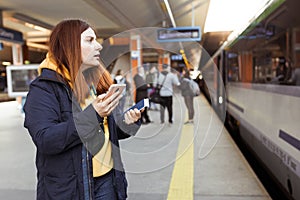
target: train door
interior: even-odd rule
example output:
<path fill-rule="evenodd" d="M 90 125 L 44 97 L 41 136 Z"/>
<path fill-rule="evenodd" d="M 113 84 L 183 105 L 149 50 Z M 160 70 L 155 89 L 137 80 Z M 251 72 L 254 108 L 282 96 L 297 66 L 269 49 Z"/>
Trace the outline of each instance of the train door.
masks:
<path fill-rule="evenodd" d="M 223 120 L 225 119 L 226 109 L 226 93 L 225 89 L 226 77 L 226 53 L 223 49 L 217 58 L 217 62 L 216 67 L 217 72 L 215 73 L 216 91 L 217 102 L 216 103 L 216 108 L 218 111 L 218 113 L 219 117 Z"/>

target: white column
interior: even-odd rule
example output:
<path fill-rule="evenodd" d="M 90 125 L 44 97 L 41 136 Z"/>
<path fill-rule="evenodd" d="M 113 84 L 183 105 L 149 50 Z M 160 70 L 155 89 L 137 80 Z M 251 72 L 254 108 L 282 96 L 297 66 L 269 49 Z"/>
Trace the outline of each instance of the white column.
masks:
<path fill-rule="evenodd" d="M 12 51 L 13 61 L 13 65 L 22 65 L 23 63 L 23 56 L 22 45 L 20 44 L 12 44 Z"/>

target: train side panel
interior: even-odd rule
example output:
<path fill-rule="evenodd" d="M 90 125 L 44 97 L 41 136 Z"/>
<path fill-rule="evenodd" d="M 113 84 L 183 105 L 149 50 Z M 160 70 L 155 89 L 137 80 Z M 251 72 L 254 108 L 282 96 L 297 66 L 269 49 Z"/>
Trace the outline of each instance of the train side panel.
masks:
<path fill-rule="evenodd" d="M 300 144 L 298 138 L 300 138 L 300 88 L 292 86 L 270 85 L 251 84 L 241 83 L 229 83 L 226 88 L 227 94 L 227 112 L 240 122 L 240 133 L 242 138 L 274 176 L 288 192 L 292 195 L 294 199 L 300 199 L 300 191 L 297 189 L 300 185 L 300 156 L 299 152 Z"/>

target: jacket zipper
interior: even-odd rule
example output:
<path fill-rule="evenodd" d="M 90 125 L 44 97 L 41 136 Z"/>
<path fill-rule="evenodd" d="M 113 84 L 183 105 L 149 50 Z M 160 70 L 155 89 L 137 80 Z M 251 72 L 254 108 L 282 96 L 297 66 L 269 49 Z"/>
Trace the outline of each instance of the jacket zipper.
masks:
<path fill-rule="evenodd" d="M 89 159 L 89 153 L 90 152 L 86 151 L 86 157 L 87 169 L 88 183 L 89 188 L 88 186 L 89 194 L 89 199 L 92 200 L 92 190 L 91 179 L 90 174 L 91 174 L 90 170 Z M 87 147 L 87 142 L 86 145 Z"/>

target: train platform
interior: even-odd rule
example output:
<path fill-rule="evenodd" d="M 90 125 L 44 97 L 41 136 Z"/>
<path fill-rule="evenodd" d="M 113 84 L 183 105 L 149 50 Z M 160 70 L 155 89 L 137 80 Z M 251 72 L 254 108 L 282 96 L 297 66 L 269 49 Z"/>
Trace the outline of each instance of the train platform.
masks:
<path fill-rule="evenodd" d="M 201 95 L 195 98 L 195 113 L 194 124 L 183 124 L 186 120 L 186 109 L 181 94 L 176 94 L 173 99 L 174 122 L 161 124 L 158 111 L 150 109 L 149 114 L 153 123 L 143 125 L 135 137 L 129 138 L 121 142 L 121 152 L 129 183 L 128 192 L 128 200 L 190 200 L 194 199 L 213 200 L 264 200 L 271 199 L 266 191 L 244 158 L 224 127 L 222 121 L 217 117 L 205 98 Z M 35 156 L 35 148 L 27 132 L 23 127 L 23 118 L 20 112 L 16 101 L 0 102 L 0 153 L 1 157 L 0 174 L 0 199 L 13 200 L 30 200 L 35 198 L 36 174 L 34 162 Z"/>

